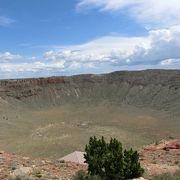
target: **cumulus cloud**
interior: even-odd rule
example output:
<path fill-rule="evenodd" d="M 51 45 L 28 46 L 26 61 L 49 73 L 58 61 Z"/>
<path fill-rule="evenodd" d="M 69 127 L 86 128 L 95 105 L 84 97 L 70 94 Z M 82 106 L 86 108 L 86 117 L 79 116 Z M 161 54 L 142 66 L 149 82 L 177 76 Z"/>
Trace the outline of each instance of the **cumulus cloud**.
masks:
<path fill-rule="evenodd" d="M 5 53 L 0 53 L 0 62 L 4 61 L 8 61 L 20 59 L 22 58 L 22 56 L 18 54 L 13 54 L 9 52 L 3 52 Z"/>
<path fill-rule="evenodd" d="M 20 55 L 9 53 L 11 52 L 0 53 L 0 73 L 26 73 L 28 72 L 36 74 L 37 73 L 44 73 L 49 72 L 49 75 L 53 75 L 54 72 L 60 73 L 62 72 L 72 74 L 72 72 L 77 72 L 79 69 L 78 73 L 84 72 L 89 73 L 93 69 L 109 69 L 113 70 L 117 67 L 120 69 L 125 66 L 131 69 L 139 67 L 151 67 L 167 68 L 171 67 L 180 68 L 180 26 L 175 26 L 170 28 L 157 30 L 151 30 L 146 37 L 130 37 L 110 36 L 99 38 L 83 44 L 67 46 L 57 46 L 53 49 L 44 53 L 41 58 L 34 57 L 30 58 L 26 58 Z M 18 61 L 19 58 L 22 61 Z"/>
<path fill-rule="evenodd" d="M 81 10 L 88 7 L 89 8 L 95 7 L 100 9 L 102 11 L 114 11 L 127 10 L 127 14 L 129 14 L 138 21 L 145 23 L 145 25 L 166 27 L 179 24 L 180 20 L 180 1 L 178 0 L 170 0 L 172 1 L 164 0 L 147 0 L 149 1 L 141 0 L 79 0 L 79 2 L 77 5 L 77 9 Z"/>
<path fill-rule="evenodd" d="M 15 20 L 5 16 L 0 16 L 0 26 L 4 26 L 5 27 L 9 26 L 15 22 Z"/>
<path fill-rule="evenodd" d="M 167 65 L 176 64 L 174 65 L 178 64 L 177 65 L 179 64 L 180 66 L 180 58 L 176 58 L 178 59 L 168 59 L 161 61 L 161 64 L 163 65 Z"/>
<path fill-rule="evenodd" d="M 0 72 L 10 72 L 14 73 L 19 72 L 35 72 L 46 71 L 58 69 L 62 69 L 64 68 L 64 64 L 62 62 L 52 63 L 35 62 L 33 63 L 8 63 L 0 64 Z"/>
<path fill-rule="evenodd" d="M 169 64 L 173 64 L 174 62 L 178 63 L 175 60 L 180 58 L 180 50 L 179 52 L 180 46 L 180 27 L 170 27 L 172 28 L 159 30 L 151 31 L 149 32 L 149 36 L 147 37 L 150 41 L 150 47 L 146 49 L 147 48 L 141 47 L 139 46 L 135 48 L 133 53 L 129 58 L 132 63 L 141 64 L 160 64 L 162 60 L 163 61 L 167 59 L 175 59 L 173 60 L 175 61 L 170 61 Z"/>
<path fill-rule="evenodd" d="M 114 61 L 117 57 L 120 57 L 125 58 L 133 53 L 134 48 L 139 45 L 139 46 L 143 46 L 144 48 L 148 48 L 150 44 L 150 40 L 144 37 L 127 37 L 111 36 L 107 36 L 105 37 L 99 38 L 91 41 L 84 44 L 68 46 L 60 46 L 55 48 L 61 50 L 51 51 L 45 53 L 45 58 L 47 59 L 56 60 L 65 59 L 67 63 L 68 62 L 72 62 L 76 61 L 77 62 L 87 63 L 91 62 L 94 63 L 96 62 L 101 63 Z"/>
<path fill-rule="evenodd" d="M 144 37 L 111 37 L 111 36 L 100 38 L 84 44 L 64 47 L 60 47 L 59 46 L 60 50 L 50 51 L 45 54 L 45 58 L 51 60 L 55 61 L 64 60 L 66 63 L 77 62 L 82 64 L 91 63 L 95 64 L 95 67 L 98 64 L 108 63 L 112 65 L 116 65 L 120 66 L 125 65 L 155 65 L 162 64 L 160 65 L 166 64 L 160 62 L 169 59 L 175 59 L 170 61 L 169 60 L 169 64 L 178 63 L 179 61 L 174 60 L 180 58 L 180 26 L 175 26 L 168 29 L 153 30 L 149 32 L 148 36 Z"/>

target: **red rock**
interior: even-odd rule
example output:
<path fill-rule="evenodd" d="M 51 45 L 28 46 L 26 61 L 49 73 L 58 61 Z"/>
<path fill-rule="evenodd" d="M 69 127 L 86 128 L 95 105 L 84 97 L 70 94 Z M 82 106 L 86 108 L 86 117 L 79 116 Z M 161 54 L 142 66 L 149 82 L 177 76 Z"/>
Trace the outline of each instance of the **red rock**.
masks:
<path fill-rule="evenodd" d="M 180 141 L 173 141 L 175 142 L 171 142 L 165 145 L 165 148 L 164 146 L 163 150 L 176 149 L 180 149 Z"/>
<path fill-rule="evenodd" d="M 4 154 L 5 152 L 4 151 L 0 151 L 0 154 Z"/>

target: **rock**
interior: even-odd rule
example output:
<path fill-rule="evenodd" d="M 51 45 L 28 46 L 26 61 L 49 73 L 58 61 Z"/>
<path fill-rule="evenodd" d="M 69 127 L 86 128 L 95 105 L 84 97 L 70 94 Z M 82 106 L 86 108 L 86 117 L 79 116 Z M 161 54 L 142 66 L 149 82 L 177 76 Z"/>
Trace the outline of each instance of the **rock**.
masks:
<path fill-rule="evenodd" d="M 5 152 L 4 151 L 0 151 L 0 154 L 4 154 Z"/>
<path fill-rule="evenodd" d="M 45 165 L 47 163 L 43 160 L 41 161 L 42 165 Z"/>
<path fill-rule="evenodd" d="M 1 156 L 0 157 L 0 165 L 5 159 L 5 158 Z"/>
<path fill-rule="evenodd" d="M 13 161 L 10 166 L 11 170 L 15 170 L 19 168 L 20 168 L 20 164 L 16 161 Z"/>
<path fill-rule="evenodd" d="M 46 163 L 53 163 L 49 160 L 46 160 Z"/>
<path fill-rule="evenodd" d="M 79 127 L 84 128 L 88 128 L 89 127 L 88 123 L 84 122 L 80 124 Z"/>
<path fill-rule="evenodd" d="M 64 162 L 66 161 L 60 159 L 56 160 L 55 164 L 56 162 L 59 163 L 66 163 Z"/>
<path fill-rule="evenodd" d="M 31 158 L 27 157 L 23 157 L 24 160 L 29 160 Z"/>
<path fill-rule="evenodd" d="M 32 174 L 33 170 L 31 167 L 19 167 L 21 168 L 17 169 L 11 173 L 11 175 L 13 178 L 26 176 L 30 176 Z"/>
<path fill-rule="evenodd" d="M 178 149 L 180 149 L 180 141 L 175 141 L 171 142 L 167 144 L 163 147 L 163 150 Z"/>

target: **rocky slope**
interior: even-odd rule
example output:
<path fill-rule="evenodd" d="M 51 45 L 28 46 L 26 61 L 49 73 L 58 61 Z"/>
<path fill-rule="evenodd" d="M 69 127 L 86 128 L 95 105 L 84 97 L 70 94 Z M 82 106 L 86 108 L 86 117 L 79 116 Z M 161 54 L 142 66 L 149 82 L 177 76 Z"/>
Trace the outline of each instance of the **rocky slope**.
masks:
<path fill-rule="evenodd" d="M 160 141 L 150 145 L 146 146 L 140 150 L 140 159 L 141 163 L 144 167 L 149 177 L 151 177 L 154 175 L 158 175 L 168 173 L 172 174 L 178 172 L 180 172 L 180 140 L 162 140 Z"/>
<path fill-rule="evenodd" d="M 55 106 L 67 103 L 94 103 L 102 101 L 106 101 L 114 103 L 138 106 L 148 107 L 160 110 L 171 112 L 176 115 L 180 115 L 180 70 L 145 70 L 147 71 L 127 72 L 114 72 L 109 74 L 97 75 L 81 75 L 69 77 L 57 77 L 43 78 L 31 79 L 9 80 L 0 80 L 0 107 L 8 106 L 17 107 L 31 107 L 35 108 Z"/>

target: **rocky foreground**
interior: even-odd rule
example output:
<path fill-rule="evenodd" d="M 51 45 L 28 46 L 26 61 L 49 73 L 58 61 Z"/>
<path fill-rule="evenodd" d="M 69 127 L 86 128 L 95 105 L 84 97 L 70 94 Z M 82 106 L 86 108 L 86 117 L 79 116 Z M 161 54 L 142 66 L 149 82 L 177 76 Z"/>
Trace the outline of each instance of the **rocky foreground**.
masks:
<path fill-rule="evenodd" d="M 16 156 L 18 155 L 11 154 L 1 151 L 0 154 L 0 180 L 12 179 L 13 180 L 19 179 L 26 180 L 34 180 L 38 179 L 49 180 L 67 180 L 72 178 L 73 174 L 74 174 L 79 170 L 84 168 L 86 167 L 78 164 L 70 163 L 66 163 L 59 160 L 55 161 L 54 161 L 47 159 L 36 159 L 28 157 Z"/>
<path fill-rule="evenodd" d="M 168 140 L 163 140 L 159 142 L 155 142 L 157 143 L 144 147 L 139 153 L 140 153 L 140 160 L 143 167 L 144 167 L 147 174 L 150 177 L 157 175 L 168 173 L 173 174 L 180 171 L 180 140 L 172 140 L 166 141 Z"/>
<path fill-rule="evenodd" d="M 86 169 L 88 167 L 85 165 L 81 165 L 73 163 L 67 162 L 63 162 L 60 160 L 38 159 L 28 157 L 24 157 L 13 154 L 10 154 L 0 150 L 0 180 L 7 180 L 5 179 L 13 180 L 18 179 L 27 180 L 36 180 L 40 179 L 45 180 L 70 180 L 76 172 L 82 169 Z M 139 151 L 140 155 L 140 160 L 142 165 L 146 171 L 145 176 L 146 179 L 151 179 L 152 176 L 161 174 L 168 173 L 172 174 L 180 171 L 180 140 L 163 140 L 150 145 L 145 147 Z"/>

